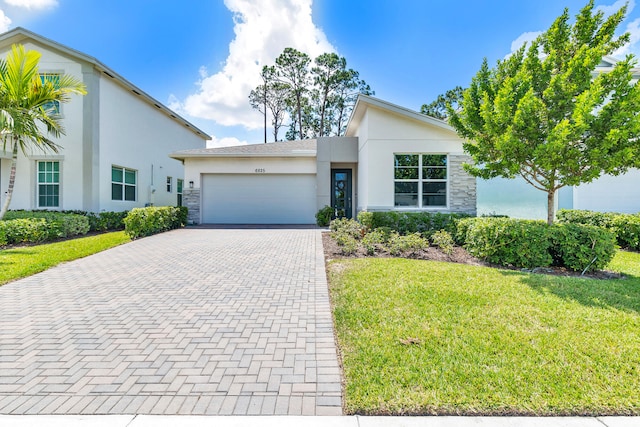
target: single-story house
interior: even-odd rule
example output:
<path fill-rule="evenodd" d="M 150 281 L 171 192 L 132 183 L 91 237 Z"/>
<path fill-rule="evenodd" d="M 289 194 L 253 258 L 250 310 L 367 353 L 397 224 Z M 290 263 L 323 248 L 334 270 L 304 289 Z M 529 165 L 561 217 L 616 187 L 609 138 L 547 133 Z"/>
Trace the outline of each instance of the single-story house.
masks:
<path fill-rule="evenodd" d="M 54 80 L 62 74 L 74 75 L 86 85 L 87 96 L 73 96 L 70 102 L 58 106 L 67 134 L 55 141 L 63 148 L 57 153 L 44 152 L 36 148 L 26 155 L 19 154 L 15 185 L 10 209 L 37 209 L 101 211 L 122 211 L 151 204 L 175 206 L 181 204 L 184 171 L 182 163 L 168 157 L 169 153 L 183 149 L 205 147 L 209 136 L 93 57 L 21 28 L 16 28 L 0 35 L 0 57 L 5 57 L 13 44 L 23 44 L 27 50 L 35 50 L 43 54 L 38 67 L 42 78 Z M 4 202 L 8 185 L 12 153 L 3 152 L 0 145 L 0 202 Z"/>
<path fill-rule="evenodd" d="M 173 152 L 170 156 L 183 162 L 185 167 L 184 203 L 189 209 L 189 219 L 195 223 L 246 224 L 314 224 L 317 210 L 329 204 L 339 216 L 353 217 L 360 211 L 415 211 L 476 213 L 476 180 L 461 168 L 470 158 L 463 152 L 462 141 L 447 123 L 369 96 L 359 95 L 344 137 L 329 137 L 313 140 L 289 141 L 218 148 L 189 149 Z"/>

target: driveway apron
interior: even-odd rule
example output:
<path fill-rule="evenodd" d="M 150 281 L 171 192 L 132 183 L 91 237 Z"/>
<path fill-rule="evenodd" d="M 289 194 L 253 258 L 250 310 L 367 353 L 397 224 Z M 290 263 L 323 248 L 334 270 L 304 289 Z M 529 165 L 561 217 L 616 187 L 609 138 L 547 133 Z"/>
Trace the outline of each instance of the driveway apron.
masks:
<path fill-rule="evenodd" d="M 135 241 L 0 287 L 0 414 L 236 414 L 341 415 L 341 378 L 336 352 L 325 271 L 320 230 L 298 229 L 181 229 Z"/>

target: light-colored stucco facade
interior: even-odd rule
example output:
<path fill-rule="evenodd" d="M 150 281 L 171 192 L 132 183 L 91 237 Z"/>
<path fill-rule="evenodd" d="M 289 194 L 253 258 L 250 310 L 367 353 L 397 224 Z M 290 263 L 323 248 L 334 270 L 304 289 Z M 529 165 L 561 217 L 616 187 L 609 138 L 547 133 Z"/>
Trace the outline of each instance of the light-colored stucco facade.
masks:
<path fill-rule="evenodd" d="M 344 137 L 323 137 L 316 140 L 290 141 L 232 147 L 178 151 L 170 155 L 185 163 L 185 204 L 189 209 L 189 220 L 198 223 L 291 223 L 310 224 L 315 222 L 315 212 L 325 206 L 331 206 L 338 216 L 355 217 L 359 211 L 368 211 L 461 212 L 474 214 L 476 210 L 476 181 L 462 169 L 462 163 L 470 160 L 462 151 L 462 141 L 446 123 L 369 96 L 360 95 L 356 104 Z M 408 196 L 415 205 L 398 204 L 398 185 L 396 159 L 397 155 L 408 156 L 418 162 L 413 169 L 417 179 L 404 180 L 415 187 L 417 193 Z M 430 156 L 439 156 L 438 205 L 429 207 L 424 201 L 430 200 L 425 189 L 431 181 L 422 177 L 422 159 Z M 281 209 L 273 208 L 273 204 L 280 204 Z"/>
<path fill-rule="evenodd" d="M 181 163 L 167 156 L 175 150 L 204 147 L 209 136 L 130 83 L 94 58 L 18 27 L 0 36 L 0 56 L 4 57 L 14 44 L 23 44 L 27 50 L 36 50 L 42 54 L 38 68 L 41 74 L 69 74 L 81 80 L 86 86 L 87 96 L 73 95 L 71 101 L 60 106 L 65 135 L 55 141 L 61 148 L 58 153 L 45 152 L 35 149 L 26 155 L 19 153 L 15 185 L 10 209 L 40 209 L 100 211 L 122 211 L 151 204 L 176 206 L 178 199 L 178 179 L 183 180 L 184 169 Z M 59 169 L 57 206 L 40 206 L 38 174 L 39 162 L 56 162 Z M 136 197 L 124 197 L 120 200 L 112 200 L 112 167 L 128 171 L 135 176 L 135 184 L 131 186 Z M 10 153 L 0 152 L 0 199 L 4 200 L 10 169 Z M 168 177 L 172 183 L 168 187 Z"/>

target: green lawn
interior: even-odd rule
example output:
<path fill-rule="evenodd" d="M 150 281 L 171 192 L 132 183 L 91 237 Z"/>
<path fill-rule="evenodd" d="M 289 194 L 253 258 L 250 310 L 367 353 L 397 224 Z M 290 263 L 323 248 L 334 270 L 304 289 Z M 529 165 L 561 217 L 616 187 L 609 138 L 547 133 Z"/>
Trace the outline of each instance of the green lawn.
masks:
<path fill-rule="evenodd" d="M 130 241 L 129 237 L 123 232 L 112 232 L 98 235 L 39 245 L 0 250 L 0 285 L 21 278 L 43 271 L 58 264 L 87 256 Z"/>
<path fill-rule="evenodd" d="M 610 267 L 630 276 L 623 279 L 601 280 L 557 277 L 457 264 L 403 259 L 359 259 L 334 261 L 329 264 L 331 289 L 338 340 L 342 355 L 346 380 L 345 412 L 365 414 L 525 414 L 548 415 L 575 414 L 640 414 L 640 253 L 619 252 Z"/>

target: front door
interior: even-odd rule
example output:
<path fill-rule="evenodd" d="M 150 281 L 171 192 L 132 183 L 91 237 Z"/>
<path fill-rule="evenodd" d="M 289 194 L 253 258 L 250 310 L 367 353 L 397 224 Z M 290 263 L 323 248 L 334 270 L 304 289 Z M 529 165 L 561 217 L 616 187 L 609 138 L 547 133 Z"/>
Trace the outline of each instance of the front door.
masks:
<path fill-rule="evenodd" d="M 332 190 L 331 197 L 331 205 L 334 211 L 334 218 L 340 218 L 344 217 L 348 218 L 352 218 L 352 171 L 349 169 L 332 169 L 331 179 L 332 181 L 331 186 Z"/>

